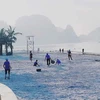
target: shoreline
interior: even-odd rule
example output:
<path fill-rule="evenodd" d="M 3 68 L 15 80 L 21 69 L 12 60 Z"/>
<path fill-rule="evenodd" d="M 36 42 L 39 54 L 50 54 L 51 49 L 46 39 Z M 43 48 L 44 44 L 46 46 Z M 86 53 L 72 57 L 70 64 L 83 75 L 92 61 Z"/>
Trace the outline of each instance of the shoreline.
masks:
<path fill-rule="evenodd" d="M 67 51 L 66 49 L 63 53 L 61 52 L 58 51 L 60 50 L 55 50 L 49 51 L 51 50 L 47 51 L 41 51 L 37 52 L 39 51 L 34 51 L 33 54 L 37 54 L 40 53 L 44 54 L 47 53 L 54 54 L 52 53 L 59 54 L 57 53 L 62 54 L 67 54 L 68 49 Z M 84 54 L 81 53 L 83 52 L 79 51 L 72 51 L 71 50 L 72 54 L 77 54 L 86 55 L 91 55 L 100 56 L 100 53 L 88 52 L 84 52 Z M 27 50 L 14 50 L 13 53 L 16 54 L 27 54 Z M 4 56 L 6 56 L 4 52 L 3 55 Z M 2 56 L 1 54 L 0 56 Z M 10 56 L 11 56 L 11 55 L 10 54 Z"/>

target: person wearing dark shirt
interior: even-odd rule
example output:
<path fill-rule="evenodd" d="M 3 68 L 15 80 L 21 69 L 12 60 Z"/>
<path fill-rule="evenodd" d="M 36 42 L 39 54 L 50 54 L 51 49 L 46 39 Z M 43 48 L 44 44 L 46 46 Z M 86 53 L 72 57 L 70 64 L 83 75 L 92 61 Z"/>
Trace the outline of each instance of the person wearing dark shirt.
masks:
<path fill-rule="evenodd" d="M 82 49 L 82 54 L 84 54 L 84 49 Z"/>
<path fill-rule="evenodd" d="M 61 52 L 61 47 L 59 50 L 60 54 Z"/>
<path fill-rule="evenodd" d="M 32 62 L 33 55 L 31 51 L 30 52 L 30 59 Z"/>
<path fill-rule="evenodd" d="M 50 63 L 51 58 L 49 54 L 47 53 L 45 57 L 45 59 L 47 60 L 47 64 L 49 67 Z"/>
<path fill-rule="evenodd" d="M 3 66 L 5 70 L 5 80 L 7 77 L 7 72 L 8 74 L 8 79 L 10 79 L 10 70 L 11 68 L 10 63 L 7 58 L 5 62 L 4 62 Z"/>
<path fill-rule="evenodd" d="M 62 49 L 62 53 L 64 53 L 64 49 Z"/>
<path fill-rule="evenodd" d="M 68 56 L 69 60 L 72 60 L 72 55 L 70 50 L 68 50 Z"/>

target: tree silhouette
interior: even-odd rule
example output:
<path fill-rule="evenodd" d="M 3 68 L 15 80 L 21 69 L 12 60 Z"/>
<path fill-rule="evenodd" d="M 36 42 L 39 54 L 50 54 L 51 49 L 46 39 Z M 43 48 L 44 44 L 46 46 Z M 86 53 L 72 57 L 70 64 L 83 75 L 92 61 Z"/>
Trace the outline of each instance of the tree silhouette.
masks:
<path fill-rule="evenodd" d="M 5 29 L 3 27 L 0 31 L 0 55 L 2 55 L 2 45 L 5 44 L 6 44 L 7 40 L 6 41 L 7 35 L 5 33 Z"/>
<path fill-rule="evenodd" d="M 10 25 L 9 28 L 6 30 L 7 34 L 7 38 L 6 38 L 8 43 L 7 46 L 8 48 L 9 46 L 11 50 L 11 54 L 13 54 L 13 47 L 12 43 L 15 43 L 17 39 L 16 36 L 16 35 L 20 34 L 21 35 L 23 34 L 19 32 L 15 32 L 15 28 L 12 28 Z"/>

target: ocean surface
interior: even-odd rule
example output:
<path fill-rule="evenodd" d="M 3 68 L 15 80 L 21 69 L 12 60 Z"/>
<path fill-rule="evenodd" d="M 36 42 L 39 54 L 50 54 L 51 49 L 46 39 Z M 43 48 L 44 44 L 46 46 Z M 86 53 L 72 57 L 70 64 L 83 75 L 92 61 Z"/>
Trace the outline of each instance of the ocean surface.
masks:
<path fill-rule="evenodd" d="M 31 62 L 29 59 L 29 55 L 27 54 L 15 54 L 15 52 L 13 56 L 0 56 L 0 83 L 7 85 L 8 87 L 12 89 L 12 90 L 16 95 L 18 99 L 19 100 L 100 100 L 100 56 L 96 55 L 88 55 L 76 54 L 72 54 L 72 56 L 73 60 L 68 60 L 67 54 L 63 53 L 49 53 L 52 59 L 56 61 L 57 57 L 58 58 L 61 60 L 61 64 L 59 65 L 55 64 L 51 64 L 48 67 L 45 59 L 44 61 L 45 56 L 45 52 L 35 53 Z M 2 66 L 4 62 L 6 57 L 8 58 L 11 64 L 12 69 L 11 70 L 11 75 L 10 80 L 8 79 L 5 80 L 4 77 L 4 70 Z M 33 66 L 33 63 L 37 58 L 40 66 Z M 37 72 L 36 69 L 39 69 L 37 68 L 41 69 L 41 72 Z"/>
<path fill-rule="evenodd" d="M 65 50 L 65 52 L 70 49 L 72 51 L 77 52 L 81 52 L 84 47 L 85 52 L 94 53 L 99 54 L 100 52 L 100 43 L 98 42 L 83 42 L 81 43 L 70 43 L 56 44 L 41 45 L 34 45 L 34 50 L 37 51 L 39 47 L 40 52 L 41 51 L 58 51 L 60 48 Z M 15 51 L 18 50 L 16 51 L 21 50 L 26 51 L 27 50 L 27 46 L 14 46 L 14 49 Z M 28 48 L 31 50 L 32 48 L 33 47 Z"/>

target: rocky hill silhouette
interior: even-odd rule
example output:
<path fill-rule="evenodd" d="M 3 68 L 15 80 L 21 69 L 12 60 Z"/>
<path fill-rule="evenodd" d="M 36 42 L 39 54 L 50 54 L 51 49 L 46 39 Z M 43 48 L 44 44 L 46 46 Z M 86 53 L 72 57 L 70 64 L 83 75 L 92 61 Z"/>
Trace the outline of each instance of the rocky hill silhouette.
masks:
<path fill-rule="evenodd" d="M 29 16 L 25 16 L 21 17 L 17 20 L 15 25 L 18 32 L 19 31 L 23 33 L 23 36 L 18 37 L 21 38 L 18 40 L 23 39 L 23 40 L 25 44 L 26 38 L 26 36 L 30 35 L 34 35 L 35 37 L 35 43 L 38 44 L 49 44 L 62 43 L 79 42 L 79 40 L 76 34 L 71 26 L 69 25 L 62 31 L 58 31 L 57 27 L 55 27 L 55 26 L 51 21 L 50 19 L 45 16 L 41 15 L 33 15 Z"/>
<path fill-rule="evenodd" d="M 84 42 L 92 42 L 90 41 L 95 42 L 100 42 L 100 27 L 99 27 L 95 29 L 87 35 L 83 35 L 79 36 L 80 40 Z"/>

